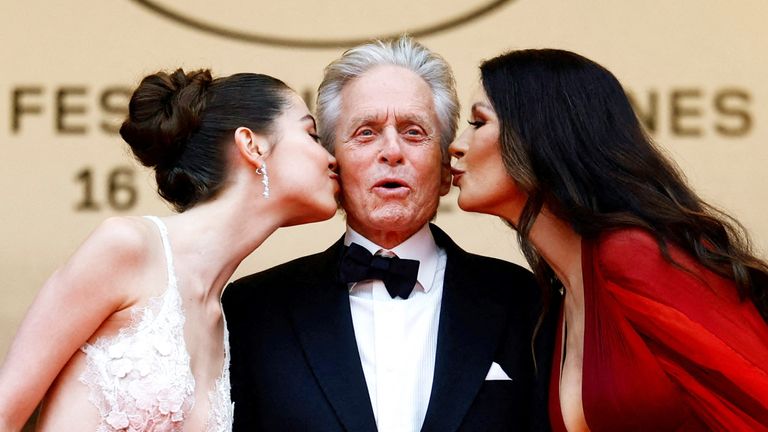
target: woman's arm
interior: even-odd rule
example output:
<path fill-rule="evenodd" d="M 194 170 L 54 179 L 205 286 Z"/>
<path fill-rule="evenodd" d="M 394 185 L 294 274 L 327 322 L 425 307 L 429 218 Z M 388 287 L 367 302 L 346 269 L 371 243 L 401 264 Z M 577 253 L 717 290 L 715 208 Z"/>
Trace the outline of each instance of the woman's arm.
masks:
<path fill-rule="evenodd" d="M 105 221 L 96 229 L 66 263 L 51 276 L 38 293 L 21 324 L 0 371 L 0 426 L 1 430 L 20 430 L 65 364 L 112 313 L 132 305 L 129 281 L 143 264 L 146 247 L 141 225 L 130 218 L 113 218 Z"/>

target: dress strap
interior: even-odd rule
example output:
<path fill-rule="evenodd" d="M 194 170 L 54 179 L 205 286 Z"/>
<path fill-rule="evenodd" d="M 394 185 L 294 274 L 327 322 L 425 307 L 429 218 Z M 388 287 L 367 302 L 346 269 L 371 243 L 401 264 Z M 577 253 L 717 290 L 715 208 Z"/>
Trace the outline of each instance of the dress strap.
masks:
<path fill-rule="evenodd" d="M 158 227 L 161 237 L 167 266 L 168 284 L 168 288 L 176 288 L 177 284 L 173 262 L 173 258 L 167 228 L 161 219 L 155 216 L 143 216 L 152 221 Z"/>

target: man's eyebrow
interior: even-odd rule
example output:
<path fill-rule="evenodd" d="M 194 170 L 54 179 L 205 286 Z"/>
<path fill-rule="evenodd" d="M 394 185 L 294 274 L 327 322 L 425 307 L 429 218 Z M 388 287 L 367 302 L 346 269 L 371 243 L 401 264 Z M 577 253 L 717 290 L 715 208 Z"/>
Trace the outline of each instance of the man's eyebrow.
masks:
<path fill-rule="evenodd" d="M 396 114 L 396 118 L 398 122 L 404 121 L 409 122 L 415 123 L 421 126 L 426 127 L 431 127 L 432 123 L 428 117 L 417 113 L 404 113 L 402 114 Z"/>
<path fill-rule="evenodd" d="M 382 121 L 382 116 L 374 113 L 372 114 L 363 114 L 352 117 L 349 123 L 350 126 L 356 127 L 362 124 L 374 123 L 378 123 Z"/>
<path fill-rule="evenodd" d="M 348 124 L 349 128 L 356 128 L 362 125 L 369 124 L 379 124 L 385 122 L 387 116 L 380 113 L 367 113 L 353 116 Z M 418 113 L 406 112 L 407 113 L 395 114 L 396 121 L 400 123 L 404 122 L 409 123 L 413 123 L 431 130 L 434 126 L 428 116 L 423 115 Z"/>

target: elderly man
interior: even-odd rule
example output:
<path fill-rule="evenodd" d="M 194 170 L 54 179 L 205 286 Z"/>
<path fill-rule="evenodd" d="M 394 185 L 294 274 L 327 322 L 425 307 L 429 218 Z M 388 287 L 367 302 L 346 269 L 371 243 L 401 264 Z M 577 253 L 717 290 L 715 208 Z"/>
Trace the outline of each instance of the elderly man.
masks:
<path fill-rule="evenodd" d="M 237 281 L 226 289 L 223 302 L 230 331 L 232 396 L 235 403 L 235 430 L 300 431 L 475 431 L 547 429 L 544 385 L 551 349 L 536 350 L 539 370 L 536 374 L 531 349 L 531 338 L 539 310 L 533 278 L 528 271 L 509 263 L 464 252 L 442 231 L 429 223 L 436 213 L 440 197 L 449 191 L 450 177 L 447 149 L 455 134 L 458 109 L 452 74 L 444 60 L 408 37 L 394 41 L 376 42 L 353 48 L 328 66 L 318 95 L 318 113 L 322 140 L 337 157 L 342 187 L 341 205 L 346 213 L 347 231 L 341 239 L 324 252 L 301 258 Z"/>

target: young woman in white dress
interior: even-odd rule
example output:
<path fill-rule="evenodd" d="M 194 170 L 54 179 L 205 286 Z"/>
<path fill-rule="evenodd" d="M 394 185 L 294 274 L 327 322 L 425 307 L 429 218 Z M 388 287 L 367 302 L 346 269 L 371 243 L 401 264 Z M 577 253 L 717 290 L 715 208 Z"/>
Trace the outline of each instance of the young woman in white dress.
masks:
<path fill-rule="evenodd" d="M 42 399 L 43 403 L 37 429 L 45 431 L 231 431 L 232 407 L 229 397 L 227 332 L 219 301 L 223 288 L 241 261 L 279 227 L 325 220 L 335 214 L 338 187 L 335 160 L 318 142 L 315 122 L 302 99 L 278 79 L 258 74 L 238 74 L 213 80 L 208 70 L 186 73 L 180 69 L 170 74 L 161 72 L 145 77 L 131 98 L 128 118 L 119 131 L 141 163 L 155 170 L 159 194 L 179 211 L 170 217 L 114 217 L 103 222 L 61 268 L 43 285 L 22 323 L 0 371 L 0 431 L 19 431 Z"/>

